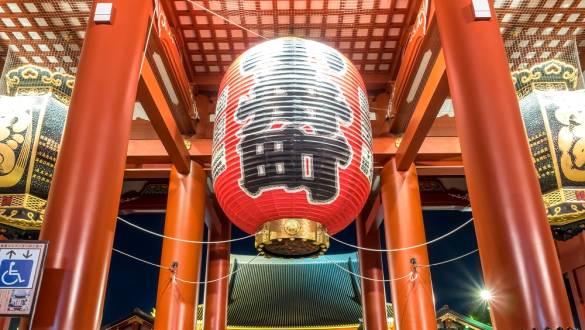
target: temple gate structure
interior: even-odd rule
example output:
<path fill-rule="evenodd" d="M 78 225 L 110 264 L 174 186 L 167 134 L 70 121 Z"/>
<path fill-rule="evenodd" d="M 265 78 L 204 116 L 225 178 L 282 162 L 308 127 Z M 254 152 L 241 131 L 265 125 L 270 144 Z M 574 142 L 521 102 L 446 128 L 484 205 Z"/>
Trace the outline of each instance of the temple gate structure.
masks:
<path fill-rule="evenodd" d="M 255 278 L 251 273 L 270 274 L 265 281 L 316 262 L 351 295 L 340 313 L 361 313 L 361 324 L 344 324 L 349 329 L 430 329 L 456 327 L 485 328 L 450 309 L 435 307 L 422 208 L 471 210 L 485 286 L 491 290 L 490 315 L 494 329 L 576 329 L 576 321 L 585 326 L 585 239 L 585 119 L 583 75 L 579 66 L 585 31 L 585 2 L 568 0 L 275 0 L 42 0 L 0 0 L 0 52 L 4 67 L 0 100 L 0 229 L 3 239 L 38 239 L 50 241 L 35 313 L 20 323 L 32 329 L 100 329 L 111 256 L 115 232 L 128 213 L 165 212 L 163 241 L 154 320 L 138 312 L 137 317 L 159 330 L 176 329 L 234 330 L 227 317 L 246 314 L 230 300 L 234 285 L 247 289 Z M 258 257 L 237 281 L 233 279 L 232 224 L 254 236 Z M 345 264 L 326 252 L 337 233 L 354 221 L 358 249 Z M 282 329 L 292 325 L 254 320 L 246 322 Z M 205 264 L 204 298 L 199 302 L 199 279 Z M 8 327 L 9 319 L 3 317 L 1 326 Z M 384 256 L 389 276 L 384 276 Z"/>

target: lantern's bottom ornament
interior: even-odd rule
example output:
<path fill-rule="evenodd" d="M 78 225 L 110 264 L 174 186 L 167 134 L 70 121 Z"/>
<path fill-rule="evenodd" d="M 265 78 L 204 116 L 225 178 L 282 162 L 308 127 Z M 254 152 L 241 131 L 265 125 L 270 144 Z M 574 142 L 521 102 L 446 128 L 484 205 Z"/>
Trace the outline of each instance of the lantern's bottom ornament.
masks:
<path fill-rule="evenodd" d="M 326 231 L 326 227 L 320 223 L 305 219 L 296 219 L 287 218 L 267 222 L 260 226 L 255 237 L 255 246 L 260 255 L 268 257 L 294 258 L 317 257 L 324 254 L 329 247 L 329 238 Z"/>

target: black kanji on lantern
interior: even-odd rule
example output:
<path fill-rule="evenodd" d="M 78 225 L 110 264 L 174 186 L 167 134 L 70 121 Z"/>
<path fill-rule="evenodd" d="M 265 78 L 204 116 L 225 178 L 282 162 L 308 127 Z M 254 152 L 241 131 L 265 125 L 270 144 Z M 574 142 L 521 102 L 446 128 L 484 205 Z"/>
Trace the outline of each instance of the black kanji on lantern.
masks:
<path fill-rule="evenodd" d="M 240 134 L 238 149 L 241 158 L 242 176 L 240 183 L 244 190 L 255 197 L 265 190 L 281 188 L 293 191 L 306 188 L 310 202 L 325 203 L 334 200 L 339 193 L 338 168 L 349 166 L 352 156 L 352 149 L 339 126 L 352 124 L 352 112 L 337 83 L 330 78 L 331 73 L 345 71 L 345 63 L 337 52 L 323 48 L 308 50 L 306 42 L 298 39 L 286 39 L 279 50 L 271 49 L 254 53 L 241 60 L 241 72 L 254 74 L 255 83 L 248 94 L 241 99 L 235 115 L 237 121 L 244 124 Z"/>

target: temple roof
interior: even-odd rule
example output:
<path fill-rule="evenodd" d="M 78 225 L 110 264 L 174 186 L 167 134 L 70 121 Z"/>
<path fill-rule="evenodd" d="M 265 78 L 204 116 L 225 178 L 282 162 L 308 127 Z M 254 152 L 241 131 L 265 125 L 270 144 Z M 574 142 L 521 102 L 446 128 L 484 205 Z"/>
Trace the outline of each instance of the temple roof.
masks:
<path fill-rule="evenodd" d="M 470 317 L 459 313 L 450 309 L 448 305 L 444 305 L 444 306 L 440 308 L 437 312 L 437 321 L 443 321 L 447 320 L 452 321 L 460 325 L 465 326 L 466 329 L 481 330 L 492 330 L 493 328 L 492 326 L 485 324 Z"/>
<path fill-rule="evenodd" d="M 238 270 L 230 280 L 228 303 L 228 325 L 233 326 L 266 327 L 299 327 L 320 325 L 327 326 L 358 324 L 362 316 L 359 279 L 342 270 L 339 266 L 358 273 L 359 269 L 356 254 L 340 254 L 314 259 L 286 260 L 257 258 L 251 261 L 252 256 L 232 255 L 232 271 Z"/>

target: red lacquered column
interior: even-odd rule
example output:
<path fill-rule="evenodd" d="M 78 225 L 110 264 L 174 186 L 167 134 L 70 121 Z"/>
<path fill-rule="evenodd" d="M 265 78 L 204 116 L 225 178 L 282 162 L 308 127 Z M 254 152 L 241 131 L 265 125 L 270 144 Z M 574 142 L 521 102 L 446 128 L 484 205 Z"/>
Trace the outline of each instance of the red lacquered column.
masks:
<path fill-rule="evenodd" d="M 40 239 L 50 241 L 36 313 L 33 322 L 33 329 L 96 329 L 100 327 L 103 305 L 125 165 L 127 147 L 149 17 L 153 10 L 152 1 L 136 0 L 109 0 L 113 5 L 112 24 L 95 24 L 91 13 L 65 129 L 53 180 Z"/>
<path fill-rule="evenodd" d="M 403 172 L 397 171 L 394 159 L 385 165 L 381 175 L 381 194 L 384 211 L 384 223 L 387 249 L 394 249 L 412 246 L 426 242 L 417 174 L 413 164 L 408 171 Z M 392 301 L 397 327 L 401 330 L 419 330 L 436 329 L 436 323 L 435 310 L 430 272 L 429 268 L 416 268 L 417 275 L 413 279 L 407 278 L 391 282 Z M 400 278 L 413 271 L 411 260 L 416 260 L 417 265 L 429 265 L 426 245 L 417 248 L 387 253 L 391 278 Z"/>
<path fill-rule="evenodd" d="M 450 90 L 454 106 L 457 130 L 460 139 L 463 161 L 471 201 L 485 284 L 495 294 L 490 306 L 493 324 L 499 329 L 539 329 L 573 326 L 570 309 L 550 229 L 548 224 L 534 167 L 531 157 L 501 35 L 493 6 L 491 20 L 475 21 L 471 0 L 435 1 L 437 20 L 445 58 Z"/>
<path fill-rule="evenodd" d="M 372 330 L 387 330 L 388 326 L 387 322 L 384 277 L 381 252 L 377 252 L 362 250 L 358 250 L 359 259 L 360 275 L 374 280 L 361 279 L 361 292 L 365 329 Z M 380 233 L 376 225 L 372 225 L 368 232 L 366 225 L 366 220 L 360 216 L 356 220 L 356 226 L 357 242 L 359 246 L 374 249 L 380 249 Z"/>
<path fill-rule="evenodd" d="M 202 241 L 204 224 L 206 192 L 206 176 L 202 167 L 195 162 L 191 162 L 190 173 L 185 175 L 181 174 L 173 167 L 171 171 L 164 232 L 165 236 L 173 237 L 193 241 Z M 161 270 L 159 276 L 156 309 L 155 330 L 180 329 L 194 329 L 195 322 L 194 312 L 197 307 L 199 285 L 190 284 L 178 281 L 173 281 L 173 272 Z M 187 243 L 164 238 L 160 265 L 169 266 L 174 262 L 178 262 L 178 266 L 174 274 L 179 278 L 190 281 L 199 281 L 201 254 L 201 244 Z"/>
<path fill-rule="evenodd" d="M 227 311 L 228 289 L 229 278 L 227 276 L 230 270 L 230 243 L 212 244 L 208 245 L 206 281 L 214 281 L 207 284 L 205 290 L 204 313 L 204 330 L 225 330 L 227 326 Z M 220 225 L 217 231 L 212 228 L 208 230 L 209 241 L 218 241 L 229 240 L 231 236 L 231 223 L 224 217 L 220 217 L 216 220 L 219 221 Z"/>

